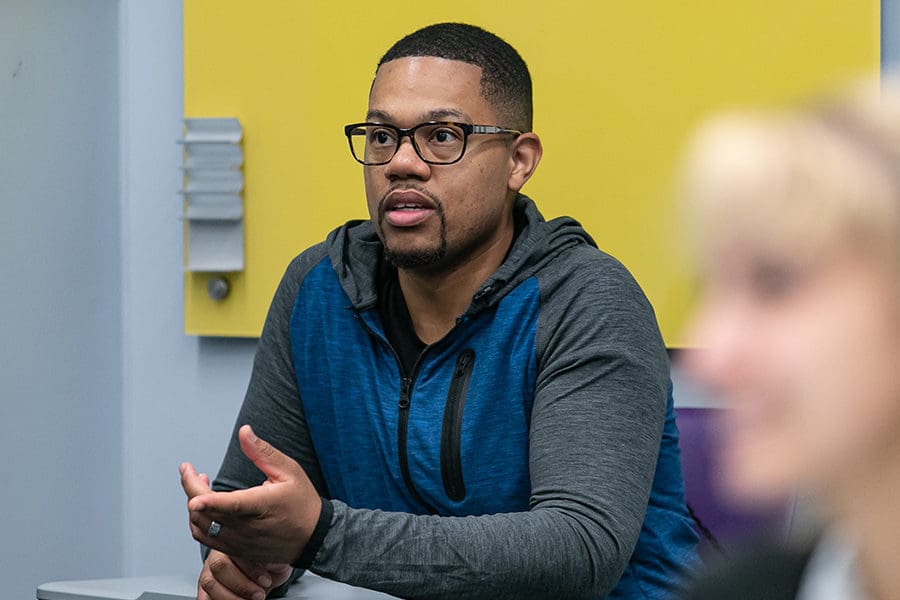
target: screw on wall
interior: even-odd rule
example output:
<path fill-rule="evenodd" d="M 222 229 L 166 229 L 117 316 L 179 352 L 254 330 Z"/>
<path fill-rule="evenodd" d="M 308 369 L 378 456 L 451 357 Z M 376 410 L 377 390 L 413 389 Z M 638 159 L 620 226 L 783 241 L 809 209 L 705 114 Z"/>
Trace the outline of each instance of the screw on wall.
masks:
<path fill-rule="evenodd" d="M 207 284 L 207 292 L 210 298 L 215 301 L 221 301 L 226 298 L 230 290 L 230 284 L 226 277 L 212 277 Z"/>

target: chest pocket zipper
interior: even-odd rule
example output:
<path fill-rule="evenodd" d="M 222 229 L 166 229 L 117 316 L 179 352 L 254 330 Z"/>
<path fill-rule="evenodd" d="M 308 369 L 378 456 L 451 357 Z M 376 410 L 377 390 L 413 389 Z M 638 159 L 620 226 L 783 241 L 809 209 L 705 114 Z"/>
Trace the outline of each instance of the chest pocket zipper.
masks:
<path fill-rule="evenodd" d="M 466 494 L 462 473 L 461 454 L 462 421 L 467 391 L 470 382 L 475 360 L 475 352 L 471 349 L 467 349 L 459 354 L 450 383 L 444 412 L 441 439 L 441 469 L 444 488 L 449 499 L 457 502 L 463 500 Z"/>

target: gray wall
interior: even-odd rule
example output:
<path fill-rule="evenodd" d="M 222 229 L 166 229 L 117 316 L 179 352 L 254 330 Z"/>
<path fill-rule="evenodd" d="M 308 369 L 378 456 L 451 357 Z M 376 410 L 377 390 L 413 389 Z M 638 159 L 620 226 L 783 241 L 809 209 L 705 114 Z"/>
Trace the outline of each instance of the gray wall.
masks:
<path fill-rule="evenodd" d="M 31 598 L 36 584 L 50 580 L 197 572 L 198 552 L 189 536 L 176 466 L 187 458 L 211 473 L 216 470 L 247 382 L 256 342 L 250 340 L 192 338 L 182 335 L 182 266 L 177 139 L 181 133 L 182 93 L 181 0 L 1 0 L 0 7 L 0 282 L 0 421 L 5 429 L 0 437 L 0 532 L 0 575 L 8 597 Z M 885 66 L 900 65 L 900 0 L 883 0 Z M 680 402 L 704 402 L 676 373 Z"/>
<path fill-rule="evenodd" d="M 34 598 L 34 585 L 49 578 L 78 578 L 90 574 L 114 577 L 122 572 L 123 529 L 121 364 L 122 339 L 119 174 L 118 5 L 102 0 L 71 2 L 5 0 L 0 7 L 0 283 L 0 536 L 0 576 L 8 598 Z"/>
<path fill-rule="evenodd" d="M 881 0 L 881 20 L 882 38 L 881 43 L 882 69 L 896 71 L 900 70 L 900 0 Z"/>

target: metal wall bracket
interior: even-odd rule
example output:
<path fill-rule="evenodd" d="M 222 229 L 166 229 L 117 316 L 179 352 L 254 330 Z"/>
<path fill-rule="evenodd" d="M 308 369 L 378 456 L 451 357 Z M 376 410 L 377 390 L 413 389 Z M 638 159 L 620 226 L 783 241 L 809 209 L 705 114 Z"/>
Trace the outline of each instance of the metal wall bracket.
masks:
<path fill-rule="evenodd" d="M 228 273 L 244 270 L 243 179 L 242 127 L 236 118 L 186 118 L 184 122 L 184 138 L 178 141 L 184 146 L 182 167 L 184 186 L 179 192 L 184 198 L 183 218 L 187 221 L 185 269 L 190 272 Z"/>

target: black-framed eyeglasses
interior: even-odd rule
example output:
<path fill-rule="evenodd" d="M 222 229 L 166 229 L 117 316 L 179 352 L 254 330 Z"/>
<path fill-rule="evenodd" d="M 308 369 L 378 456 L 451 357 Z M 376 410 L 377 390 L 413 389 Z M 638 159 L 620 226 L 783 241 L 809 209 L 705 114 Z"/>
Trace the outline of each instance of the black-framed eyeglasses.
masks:
<path fill-rule="evenodd" d="M 479 125 L 455 122 L 430 121 L 406 129 L 383 123 L 359 123 L 346 125 L 344 129 L 354 159 L 366 166 L 384 165 L 390 162 L 399 149 L 403 137 L 409 137 L 418 156 L 426 163 L 440 165 L 452 164 L 460 160 L 466 151 L 468 135 L 479 134 L 505 134 L 518 136 L 523 133 L 517 130 L 488 125 Z"/>

